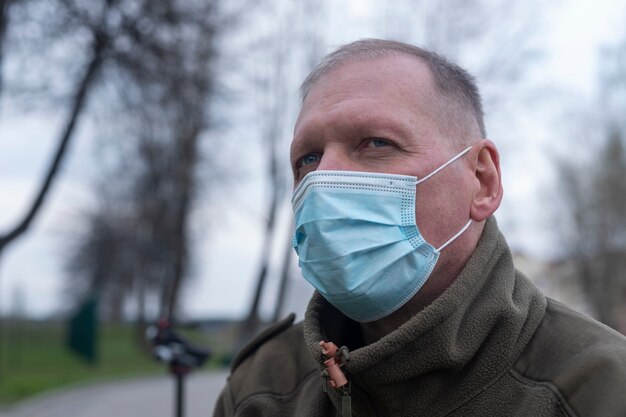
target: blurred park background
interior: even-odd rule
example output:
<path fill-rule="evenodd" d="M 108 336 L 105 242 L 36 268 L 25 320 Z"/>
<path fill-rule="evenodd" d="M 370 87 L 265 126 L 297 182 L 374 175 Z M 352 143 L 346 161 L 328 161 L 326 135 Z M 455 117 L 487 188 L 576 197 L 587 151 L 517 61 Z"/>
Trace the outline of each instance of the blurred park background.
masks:
<path fill-rule="evenodd" d="M 49 389 L 86 380 L 164 372 L 150 357 L 144 335 L 145 325 L 165 316 L 196 343 L 213 351 L 207 370 L 226 365 L 237 348 L 265 325 L 295 311 L 300 320 L 312 290 L 301 278 L 291 248 L 291 178 L 287 149 L 299 106 L 298 85 L 320 57 L 342 43 L 365 37 L 389 38 L 428 47 L 463 65 L 477 77 L 484 99 L 488 135 L 500 149 L 506 197 L 496 216 L 522 270 L 547 294 L 626 334 L 626 1 L 399 0 L 387 3 L 370 0 L 0 0 L 0 407 Z M 76 347 L 76 328 L 87 334 Z"/>

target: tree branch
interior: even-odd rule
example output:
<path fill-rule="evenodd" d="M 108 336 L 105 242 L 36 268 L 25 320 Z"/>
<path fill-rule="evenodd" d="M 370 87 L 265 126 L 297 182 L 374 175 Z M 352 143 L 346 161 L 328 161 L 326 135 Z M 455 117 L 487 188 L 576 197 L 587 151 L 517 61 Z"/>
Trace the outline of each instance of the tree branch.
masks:
<path fill-rule="evenodd" d="M 71 111 L 58 144 L 57 150 L 39 191 L 32 203 L 30 208 L 22 220 L 14 228 L 4 235 L 0 236 L 0 253 L 11 242 L 27 231 L 30 225 L 38 213 L 44 202 L 60 168 L 69 143 L 73 135 L 75 126 L 80 115 L 84 109 L 84 105 L 88 92 L 97 73 L 101 65 L 104 48 L 104 41 L 101 37 L 94 40 L 93 54 L 83 78 L 77 87 Z"/>

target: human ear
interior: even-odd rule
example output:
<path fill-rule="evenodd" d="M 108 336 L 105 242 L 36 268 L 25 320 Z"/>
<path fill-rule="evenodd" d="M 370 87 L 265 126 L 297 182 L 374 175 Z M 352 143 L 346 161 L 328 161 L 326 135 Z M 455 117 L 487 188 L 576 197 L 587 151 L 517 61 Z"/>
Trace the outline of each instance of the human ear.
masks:
<path fill-rule="evenodd" d="M 481 222 L 493 214 L 500 204 L 503 196 L 503 192 L 499 159 L 499 154 L 493 142 L 487 139 L 483 139 L 479 143 L 475 145 L 478 149 L 474 166 L 475 182 L 478 186 L 473 195 L 470 214 L 471 218 L 476 222 Z"/>

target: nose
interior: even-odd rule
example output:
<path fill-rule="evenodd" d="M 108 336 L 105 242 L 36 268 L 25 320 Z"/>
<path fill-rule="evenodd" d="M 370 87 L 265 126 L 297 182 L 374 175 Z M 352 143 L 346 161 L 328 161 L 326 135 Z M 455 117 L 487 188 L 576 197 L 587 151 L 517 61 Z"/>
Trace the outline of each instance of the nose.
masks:
<path fill-rule="evenodd" d="M 354 170 L 353 164 L 349 157 L 340 149 L 333 147 L 327 147 L 324 151 L 316 170 L 328 170 L 345 171 Z"/>

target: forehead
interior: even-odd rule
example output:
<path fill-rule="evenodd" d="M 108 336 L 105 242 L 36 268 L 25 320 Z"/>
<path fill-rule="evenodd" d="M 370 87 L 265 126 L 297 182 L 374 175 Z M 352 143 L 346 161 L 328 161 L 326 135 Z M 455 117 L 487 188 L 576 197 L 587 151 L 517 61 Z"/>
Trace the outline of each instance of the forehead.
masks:
<path fill-rule="evenodd" d="M 312 85 L 303 103 L 295 128 L 294 137 L 313 120 L 334 114 L 340 118 L 344 110 L 351 110 L 350 115 L 354 117 L 368 118 L 382 120 L 402 116 L 404 120 L 408 113 L 418 118 L 434 120 L 436 116 L 434 102 L 436 95 L 433 87 L 432 76 L 425 63 L 417 58 L 401 55 L 393 55 L 388 57 L 359 59 L 355 61 L 344 63 L 325 74 Z"/>

